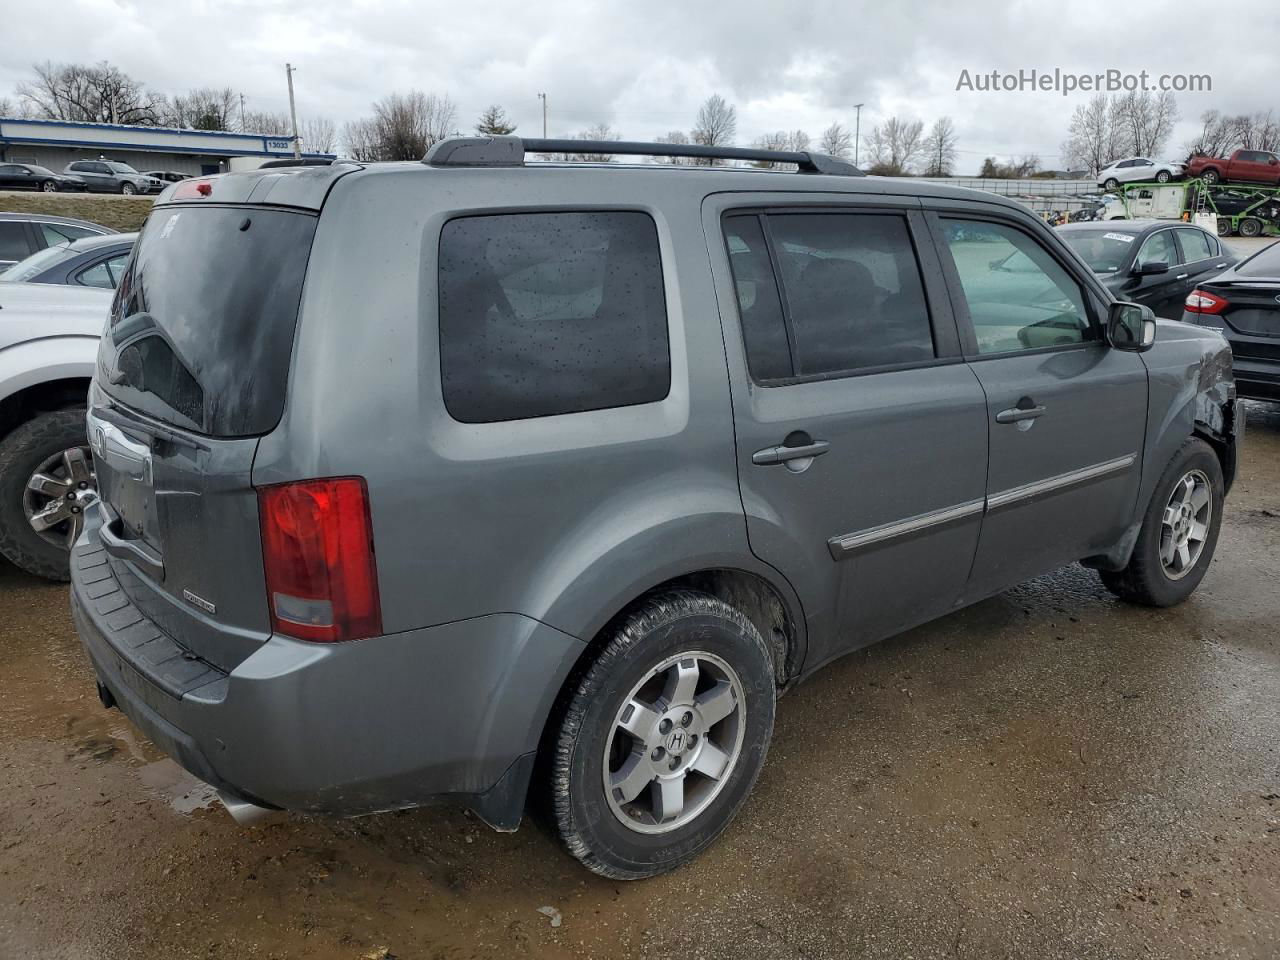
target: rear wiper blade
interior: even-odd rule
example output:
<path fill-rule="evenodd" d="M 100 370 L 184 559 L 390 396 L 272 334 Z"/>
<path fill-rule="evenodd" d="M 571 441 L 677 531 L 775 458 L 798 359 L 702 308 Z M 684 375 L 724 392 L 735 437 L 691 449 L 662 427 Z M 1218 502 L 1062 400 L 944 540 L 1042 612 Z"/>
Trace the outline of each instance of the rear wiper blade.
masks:
<path fill-rule="evenodd" d="M 139 312 L 128 316 L 111 327 L 111 337 L 113 345 L 118 346 L 124 341 L 143 331 L 155 328 L 157 324 L 152 314 L 145 312 Z"/>

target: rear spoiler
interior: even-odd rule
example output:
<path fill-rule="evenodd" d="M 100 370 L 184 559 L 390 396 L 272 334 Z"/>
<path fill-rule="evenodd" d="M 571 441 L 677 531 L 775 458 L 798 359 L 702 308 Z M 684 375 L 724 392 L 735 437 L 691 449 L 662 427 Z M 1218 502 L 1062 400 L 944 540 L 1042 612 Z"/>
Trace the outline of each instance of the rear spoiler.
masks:
<path fill-rule="evenodd" d="M 363 169 L 362 164 L 346 161 L 336 161 L 328 164 L 269 168 L 188 179 L 168 186 L 157 198 L 156 205 L 198 202 L 204 199 L 220 203 L 284 206 L 319 212 L 335 182 L 347 174 Z"/>

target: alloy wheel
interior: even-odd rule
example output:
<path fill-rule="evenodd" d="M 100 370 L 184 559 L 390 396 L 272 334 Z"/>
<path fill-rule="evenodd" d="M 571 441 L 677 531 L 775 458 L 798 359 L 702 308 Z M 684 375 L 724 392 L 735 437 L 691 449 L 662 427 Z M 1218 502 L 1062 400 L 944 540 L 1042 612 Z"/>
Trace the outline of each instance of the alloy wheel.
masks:
<path fill-rule="evenodd" d="M 98 499 L 93 462 L 87 445 L 67 449 L 43 461 L 29 478 L 24 495 L 24 511 L 30 525 L 42 538 L 62 549 L 70 550 L 83 530 L 85 509 Z"/>
<path fill-rule="evenodd" d="M 736 671 L 720 657 L 703 651 L 673 655 L 656 666 L 633 688 L 617 714 L 605 748 L 604 787 L 610 810 L 628 828 L 646 834 L 666 833 L 688 824 L 707 808 L 725 786 L 740 757 L 745 731 L 745 702 L 742 683 Z"/>
<path fill-rule="evenodd" d="M 1172 580 L 1179 580 L 1192 570 L 1202 555 L 1209 532 L 1212 515 L 1212 490 L 1207 476 L 1201 470 L 1191 470 L 1175 484 L 1162 518 L 1160 536 L 1160 558 L 1166 576 Z"/>

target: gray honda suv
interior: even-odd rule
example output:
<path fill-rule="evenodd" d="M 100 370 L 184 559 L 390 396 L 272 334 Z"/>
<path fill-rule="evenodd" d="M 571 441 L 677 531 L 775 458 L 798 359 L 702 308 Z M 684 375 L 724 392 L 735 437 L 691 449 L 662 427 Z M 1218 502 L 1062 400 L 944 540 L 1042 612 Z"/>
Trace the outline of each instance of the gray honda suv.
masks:
<path fill-rule="evenodd" d="M 1116 301 L 1064 242 L 1015 201 L 940 185 L 871 177 L 823 155 L 653 144 L 567 142 L 500 137 L 444 140 L 419 163 L 283 168 L 190 180 L 168 187 L 148 219 L 117 292 L 89 399 L 88 426 L 100 493 L 72 555 L 72 608 L 103 697 L 247 820 L 272 808 L 351 817 L 454 797 L 499 830 L 516 829 L 528 800 L 540 796 L 570 854 L 615 879 L 651 876 L 690 860 L 715 840 L 747 798 L 766 758 L 778 694 L 837 657 L 1068 563 L 1084 562 L 1120 597 L 1153 607 L 1178 603 L 1197 587 L 1213 555 L 1241 432 L 1226 342 L 1214 330 L 1154 319 L 1148 307 Z M 526 163 L 527 154 L 595 150 L 615 155 L 693 154 L 699 166 Z M 1031 265 L 1013 274 L 998 265 L 1017 252 Z M 772 171 L 714 164 L 726 160 L 770 163 Z"/>

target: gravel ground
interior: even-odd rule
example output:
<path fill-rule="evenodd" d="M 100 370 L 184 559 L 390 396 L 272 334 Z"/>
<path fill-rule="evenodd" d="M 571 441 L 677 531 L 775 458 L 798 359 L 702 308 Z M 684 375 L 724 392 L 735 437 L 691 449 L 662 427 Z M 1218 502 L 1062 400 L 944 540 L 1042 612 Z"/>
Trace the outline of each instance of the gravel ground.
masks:
<path fill-rule="evenodd" d="M 1230 499 L 1217 558 L 1196 597 L 1176 610 L 1152 611 L 1120 605 L 1082 568 L 1068 568 L 836 663 L 781 701 L 773 750 L 755 795 L 723 840 L 693 865 L 659 880 L 620 885 L 585 874 L 535 824 L 502 836 L 449 807 L 342 822 L 294 818 L 251 831 L 238 828 L 212 803 L 207 791 L 140 739 L 120 713 L 101 709 L 69 620 L 65 589 L 0 569 L 0 958 L 361 958 L 576 957 L 785 958 L 796 957 L 1273 958 L 1280 954 L 1280 590 L 1280 408 L 1251 403 L 1242 474 Z M 555 927 L 540 907 L 554 907 L 564 919 Z"/>

